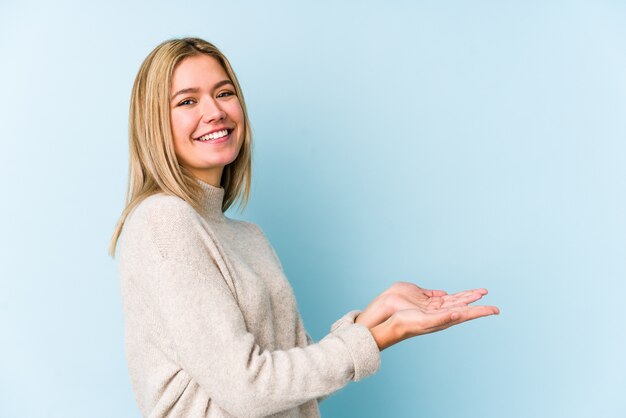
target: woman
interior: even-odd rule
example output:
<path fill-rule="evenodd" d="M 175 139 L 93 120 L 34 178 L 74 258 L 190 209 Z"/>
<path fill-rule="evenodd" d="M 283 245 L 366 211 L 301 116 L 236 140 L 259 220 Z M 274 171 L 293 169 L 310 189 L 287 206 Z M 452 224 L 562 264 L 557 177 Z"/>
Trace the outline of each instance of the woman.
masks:
<path fill-rule="evenodd" d="M 449 295 L 442 291 L 425 290 L 411 283 L 396 283 L 378 297 L 363 311 L 351 311 L 332 325 L 330 334 L 314 344 L 304 329 L 291 288 L 274 251 L 257 225 L 227 218 L 223 212 L 236 201 L 248 202 L 251 173 L 251 133 L 242 92 L 229 62 L 214 45 L 200 39 L 188 38 L 167 41 L 156 47 L 143 62 L 133 86 L 130 110 L 130 168 L 127 201 L 111 243 L 111 256 L 119 240 L 119 259 L 126 332 L 126 351 L 133 388 L 143 416 L 155 417 L 319 417 L 318 401 L 347 384 L 375 373 L 380 366 L 380 351 L 406 338 L 443 329 L 471 319 L 498 313 L 497 307 L 467 306 L 487 293 L 481 289 Z"/>

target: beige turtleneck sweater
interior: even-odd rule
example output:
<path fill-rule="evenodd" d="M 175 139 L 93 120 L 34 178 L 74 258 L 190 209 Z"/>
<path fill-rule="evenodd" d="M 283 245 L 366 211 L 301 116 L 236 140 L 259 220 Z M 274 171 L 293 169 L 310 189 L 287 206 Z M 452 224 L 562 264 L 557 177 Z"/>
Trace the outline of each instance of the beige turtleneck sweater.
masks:
<path fill-rule="evenodd" d="M 124 308 L 126 352 L 133 389 L 141 411 L 144 417 L 319 417 L 318 399 L 337 391 L 352 380 L 357 381 L 376 372 L 380 365 L 380 353 L 369 329 L 353 321 L 359 311 L 351 311 L 332 325 L 330 333 L 317 343 L 312 342 L 303 325 L 292 289 L 271 246 L 260 229 L 254 224 L 225 217 L 221 209 L 225 189 L 200 182 L 205 194 L 202 211 L 198 212 L 180 198 L 163 194 L 153 195 L 139 204 L 126 220 L 118 248 L 122 299 Z"/>

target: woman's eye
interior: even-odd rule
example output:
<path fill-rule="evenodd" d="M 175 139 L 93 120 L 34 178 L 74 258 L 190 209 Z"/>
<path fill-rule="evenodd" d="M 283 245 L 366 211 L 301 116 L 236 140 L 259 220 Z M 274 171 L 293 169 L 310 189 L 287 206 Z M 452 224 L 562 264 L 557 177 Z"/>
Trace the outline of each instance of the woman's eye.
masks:
<path fill-rule="evenodd" d="M 179 105 L 179 106 L 191 104 L 195 101 L 192 99 L 187 99 L 185 100 L 180 102 Z"/>
<path fill-rule="evenodd" d="M 218 98 L 231 96 L 234 95 L 234 92 L 230 91 L 223 91 L 217 95 Z"/>

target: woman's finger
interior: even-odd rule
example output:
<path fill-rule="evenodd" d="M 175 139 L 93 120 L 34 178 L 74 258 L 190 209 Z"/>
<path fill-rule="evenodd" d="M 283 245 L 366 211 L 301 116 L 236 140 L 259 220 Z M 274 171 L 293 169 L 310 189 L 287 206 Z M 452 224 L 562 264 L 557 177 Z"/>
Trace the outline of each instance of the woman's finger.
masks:
<path fill-rule="evenodd" d="M 453 294 L 449 295 L 443 297 L 444 301 L 443 307 L 449 306 L 460 303 L 464 303 L 468 304 L 476 301 L 480 299 L 487 294 L 486 289 L 474 289 Z"/>
<path fill-rule="evenodd" d="M 442 321 L 440 325 L 429 330 L 428 332 L 435 332 L 443 330 L 455 325 L 475 319 L 492 315 L 496 315 L 499 314 L 499 309 L 494 306 L 469 306 L 452 309 L 447 311 L 450 321 Z"/>
<path fill-rule="evenodd" d="M 450 312 L 452 313 L 452 317 L 455 322 L 459 323 L 486 316 L 492 315 L 496 315 L 500 313 L 499 308 L 495 306 L 486 306 L 482 305 L 480 306 L 470 306 L 450 308 Z"/>

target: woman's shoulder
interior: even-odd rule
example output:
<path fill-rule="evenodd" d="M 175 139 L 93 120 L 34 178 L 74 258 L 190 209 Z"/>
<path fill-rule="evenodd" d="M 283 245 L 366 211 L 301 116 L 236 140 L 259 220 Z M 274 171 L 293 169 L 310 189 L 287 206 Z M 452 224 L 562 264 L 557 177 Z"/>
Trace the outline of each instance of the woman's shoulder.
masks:
<path fill-rule="evenodd" d="M 165 237 L 183 237 L 193 230 L 197 230 L 200 223 L 200 216 L 190 204 L 179 197 L 162 193 L 157 193 L 147 197 L 137 204 L 129 214 L 124 225 L 123 230 L 132 235 L 149 235 L 154 238 Z"/>
<path fill-rule="evenodd" d="M 206 234 L 200 216 L 192 206 L 181 198 L 163 193 L 156 193 L 145 198 L 130 212 L 124 224 L 122 232 L 122 240 L 127 248 L 149 248 L 155 245 L 161 254 L 174 254 L 180 249 L 200 245 L 203 241 L 202 236 Z"/>
<path fill-rule="evenodd" d="M 180 197 L 159 192 L 149 196 L 142 200 L 133 210 L 128 217 L 128 221 L 143 222 L 147 222 L 151 224 L 159 224 L 163 223 L 170 224 L 174 221 L 197 218 L 199 215 L 191 205 Z"/>

